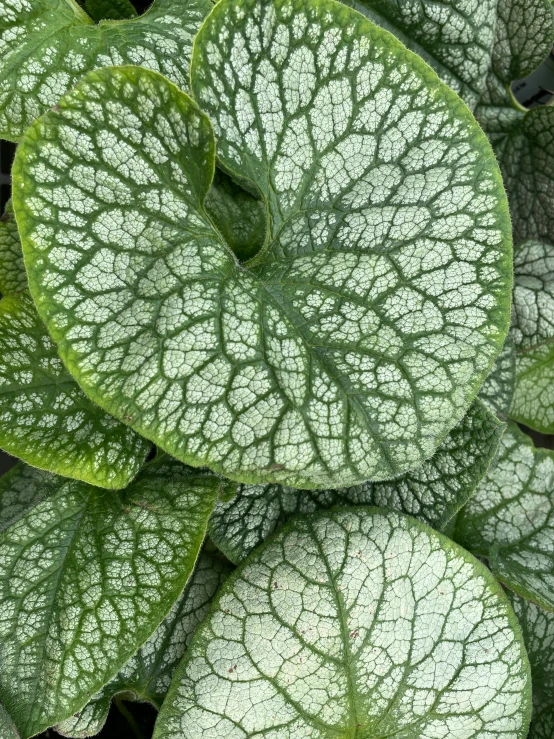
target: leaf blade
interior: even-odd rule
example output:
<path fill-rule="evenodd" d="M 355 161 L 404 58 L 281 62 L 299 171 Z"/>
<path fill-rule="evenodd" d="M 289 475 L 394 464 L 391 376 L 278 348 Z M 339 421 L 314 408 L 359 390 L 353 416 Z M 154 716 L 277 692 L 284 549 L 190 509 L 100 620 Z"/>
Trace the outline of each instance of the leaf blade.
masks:
<path fill-rule="evenodd" d="M 76 715 L 57 725 L 56 731 L 66 737 L 85 737 L 97 735 L 105 724 L 113 697 L 124 692 L 127 700 L 133 695 L 133 700 L 148 701 L 159 709 L 165 697 L 175 670 L 187 648 L 196 627 L 203 619 L 207 612 L 214 594 L 230 572 L 230 567 L 215 557 L 201 551 L 194 571 L 185 588 L 168 615 L 150 638 L 108 684 Z"/>
<path fill-rule="evenodd" d="M 72 0 L 4 0 L 0 9 L 0 48 L 2 52 L 0 69 L 0 136 L 9 140 L 19 141 L 27 127 L 38 117 L 55 105 L 63 94 L 74 85 L 83 74 L 92 69 L 119 64 L 138 64 L 158 70 L 182 87 L 187 88 L 191 48 L 194 35 L 212 6 L 209 0 L 188 0 L 176 3 L 171 0 L 156 0 L 147 13 L 137 18 L 115 22 L 104 22 L 96 26 L 88 15 Z"/>
<path fill-rule="evenodd" d="M 468 500 L 487 471 L 497 449 L 505 426 L 495 418 L 476 400 L 470 410 L 439 448 L 433 457 L 416 470 L 394 480 L 378 483 L 369 481 L 355 487 L 335 490 L 303 491 L 276 485 L 239 485 L 236 494 L 230 501 L 218 503 L 210 520 L 209 531 L 214 543 L 235 565 L 242 561 L 278 527 L 299 513 L 307 513 L 336 506 L 373 505 L 394 509 L 414 516 L 437 529 L 442 529 L 447 522 Z"/>
<path fill-rule="evenodd" d="M 108 492 L 33 469 L 34 486 L 25 505 L 14 512 L 13 487 L 18 469 L 2 485 L 2 499 L 7 496 L 0 536 L 2 605 L 0 695 L 23 737 L 28 737 L 71 716 L 89 700 L 145 642 L 167 614 L 183 588 L 193 568 L 220 485 L 212 476 L 200 475 L 173 461 L 161 457 L 149 464 L 133 484 L 122 493 Z"/>
<path fill-rule="evenodd" d="M 39 318 L 29 295 L 25 292 L 5 297 L 0 302 L 0 448 L 36 467 L 102 487 L 116 489 L 125 487 L 137 474 L 151 448 L 151 444 L 89 401 L 63 366 L 54 345 Z"/>
<path fill-rule="evenodd" d="M 554 561 L 552 543 L 554 536 L 554 493 L 549 482 L 554 471 L 554 453 L 544 449 L 535 449 L 530 438 L 512 422 L 502 438 L 496 464 L 458 516 L 454 538 L 467 548 L 489 558 L 490 567 L 497 578 L 509 588 L 525 598 L 532 600 L 548 610 L 554 610 Z"/>
<path fill-rule="evenodd" d="M 269 228 L 264 249 L 242 267 L 202 208 L 213 174 L 213 134 L 192 103 L 155 74 L 124 69 L 88 75 L 55 111 L 31 128 L 17 155 L 15 175 L 15 198 L 33 297 L 71 372 L 95 401 L 157 444 L 186 463 L 204 465 L 240 482 L 280 482 L 307 489 L 395 477 L 429 457 L 468 408 L 502 344 L 508 325 L 508 297 L 511 281 L 509 221 L 506 201 L 491 149 L 464 105 L 425 65 L 390 36 L 344 6 L 331 5 L 332 13 L 312 3 L 299 9 L 299 18 L 312 14 L 321 39 L 329 23 L 341 49 L 357 60 L 362 92 L 344 121 L 326 101 L 337 82 L 328 68 L 332 55 L 323 51 L 318 103 L 298 112 L 300 122 L 313 117 L 314 135 L 332 147 L 313 146 L 314 170 L 301 162 L 298 188 L 288 177 L 289 161 L 258 161 L 247 147 L 240 172 L 230 156 L 238 121 L 218 130 L 218 156 L 231 175 L 265 197 Z M 71 171 L 75 116 L 90 133 L 78 132 L 81 143 L 96 137 L 88 96 L 108 105 L 112 96 L 122 104 L 120 119 L 112 111 L 103 120 L 105 145 L 90 143 L 103 174 L 112 178 L 114 206 L 98 201 L 93 184 L 79 191 L 92 218 L 87 221 L 54 205 L 68 189 L 62 173 L 48 193 L 43 184 L 28 198 L 23 183 L 34 179 L 42 156 L 39 140 L 47 135 Z M 360 174 L 352 169 L 352 137 L 332 139 L 333 126 L 353 126 L 359 112 L 363 147 L 381 146 L 380 176 L 413 157 L 413 170 L 431 168 L 428 179 L 415 170 L 404 191 L 372 194 L 373 159 L 355 158 L 370 167 L 359 194 L 343 193 L 350 218 L 341 226 L 330 192 Z M 378 85 L 372 88 L 370 69 L 384 76 L 385 98 L 397 82 L 398 64 L 411 86 L 410 101 L 422 108 L 399 122 L 410 138 L 396 150 L 398 110 L 383 109 L 384 139 L 369 132 Z M 147 97 L 166 100 L 165 113 L 186 130 L 188 116 L 197 116 L 204 152 L 183 137 L 184 153 L 176 163 L 151 110 Z M 194 77 L 218 27 L 235 28 L 226 13 L 242 13 L 240 3 L 218 3 L 196 41 Z M 144 190 L 144 199 L 131 196 L 128 173 L 109 157 L 114 143 L 127 153 Z M 445 180 L 422 151 L 427 145 L 456 172 Z M 290 55 L 320 48 L 307 32 L 301 32 Z M 65 264 L 79 264 L 76 275 L 52 262 L 69 238 Z M 256 13 L 289 13 L 288 4 L 265 1 Z M 153 294 L 158 272 L 169 275 L 170 295 Z M 343 65 L 338 84 L 354 96 L 350 73 Z M 194 269 L 182 266 L 192 257 L 191 228 L 203 253 L 194 253 Z M 137 285 L 141 300 L 131 308 L 137 290 L 130 283 L 145 269 L 150 276 Z M 95 288 L 98 271 L 107 269 L 112 283 Z M 193 186 L 193 197 L 181 191 L 175 172 Z M 296 87 L 282 62 L 283 90 Z M 267 91 L 261 83 L 250 92 L 262 102 Z M 51 269 L 61 277 L 55 289 L 45 276 Z M 170 184 L 171 196 L 166 211 L 161 191 Z M 211 80 L 221 80 L 218 66 L 210 61 Z M 133 91 L 128 101 L 122 100 L 125 78 Z M 140 256 L 128 250 L 137 238 L 143 247 Z M 418 184 L 425 191 L 412 202 L 412 185 Z M 133 137 L 149 137 L 150 147 L 138 146 Z M 79 283 L 87 280 L 95 295 L 84 294 Z M 58 224 L 78 217 L 75 231 Z M 145 316 L 140 326 L 130 324 L 138 311 Z M 317 219 L 329 224 L 318 238 Z M 91 233 L 76 232 L 94 219 Z M 142 84 L 149 92 L 135 105 Z M 353 29 L 360 35 L 361 64 Z M 391 237 L 379 231 L 385 218 Z M 94 318 L 100 304 L 104 323 Z M 139 120 L 134 131 L 124 121 Z M 116 260 L 123 267 L 113 278 Z M 308 208 L 298 210 L 299 197 Z M 78 181 L 70 172 L 71 189 Z M 235 40 L 240 47 L 242 25 Z"/>
<path fill-rule="evenodd" d="M 369 735 L 439 736 L 450 731 L 484 732 L 497 737 L 526 736 L 530 709 L 530 686 L 528 663 L 517 622 L 499 585 L 485 568 L 463 550 L 420 523 L 396 513 L 366 508 L 342 509 L 296 518 L 265 543 L 232 574 L 220 591 L 211 612 L 197 632 L 160 712 L 154 734 L 155 739 L 225 736 L 232 738 L 262 736 L 316 737 Z M 477 589 L 468 603 L 480 603 L 474 613 L 464 598 L 467 616 L 474 627 L 473 642 L 465 629 L 458 631 L 456 589 L 450 567 L 459 574 L 458 587 L 469 577 Z M 485 622 L 506 646 L 486 640 L 493 650 L 486 663 L 465 668 L 462 643 L 472 642 L 469 652 L 479 648 L 486 631 Z M 419 585 L 410 599 L 397 583 L 403 578 L 411 584 L 419 575 Z M 443 636 L 451 661 L 435 670 Z M 429 711 L 411 699 L 414 690 L 422 697 L 432 691 Z M 471 697 L 472 708 L 455 698 L 462 685 Z M 441 635 L 431 624 L 427 604 L 439 617 Z M 487 711 L 484 690 L 498 710 L 491 716 Z M 400 618 L 394 606 L 401 601 L 405 604 L 404 619 Z M 387 639 L 391 619 L 394 623 L 395 637 Z M 497 666 L 502 675 L 497 682 L 492 676 Z M 390 666 L 384 675 L 378 664 Z M 471 688 L 465 681 L 471 672 Z"/>

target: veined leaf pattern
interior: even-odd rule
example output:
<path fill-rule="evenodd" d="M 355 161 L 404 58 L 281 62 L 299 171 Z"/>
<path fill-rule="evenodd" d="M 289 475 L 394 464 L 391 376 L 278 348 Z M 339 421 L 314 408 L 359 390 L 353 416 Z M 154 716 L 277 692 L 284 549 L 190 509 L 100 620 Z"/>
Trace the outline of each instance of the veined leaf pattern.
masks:
<path fill-rule="evenodd" d="M 554 433 L 554 246 L 543 242 L 527 241 L 517 247 L 514 257 L 514 284 L 512 326 L 511 331 L 517 350 L 516 370 L 517 378 L 510 414 L 513 418 L 543 433 Z"/>
<path fill-rule="evenodd" d="M 508 417 L 513 400 L 516 378 L 516 353 L 512 337 L 508 335 L 503 347 L 479 392 L 478 397 L 488 410 L 504 420 Z"/>
<path fill-rule="evenodd" d="M 535 449 L 530 438 L 511 422 L 501 441 L 496 464 L 478 487 L 474 495 L 458 515 L 454 538 L 469 550 L 486 557 L 494 575 L 509 588 L 549 610 L 554 611 L 554 452 L 543 449 Z"/>
<path fill-rule="evenodd" d="M 84 394 L 62 364 L 55 347 L 38 316 L 28 291 L 5 297 L 0 302 L 0 448 L 36 467 L 106 488 L 124 488 L 138 472 L 152 446 L 148 441 L 92 403 Z"/>
<path fill-rule="evenodd" d="M 400 3 L 393 0 L 343 0 L 344 4 L 349 5 L 365 15 L 371 20 L 394 34 L 405 45 L 424 59 L 447 85 L 460 94 L 472 109 L 478 101 L 486 80 L 494 44 L 497 0 L 439 0 L 432 3 Z"/>
<path fill-rule="evenodd" d="M 486 568 L 461 548 L 423 524 L 394 512 L 360 508 L 322 512 L 294 519 L 244 561 L 221 588 L 210 613 L 194 636 L 158 717 L 153 739 L 240 739 L 268 737 L 272 739 L 325 739 L 342 736 L 401 736 L 406 739 L 447 737 L 523 739 L 527 733 L 531 699 L 529 667 L 517 621 L 501 588 Z"/>
<path fill-rule="evenodd" d="M 232 569 L 220 559 L 203 552 L 199 557 L 194 571 L 183 592 L 175 603 L 170 612 L 151 637 L 118 673 L 78 714 L 57 725 L 56 731 L 64 736 L 80 739 L 98 734 L 106 722 L 113 696 L 124 692 L 125 698 L 149 702 L 159 709 L 169 688 L 174 673 L 189 644 L 195 629 L 207 613 L 212 600 L 217 590 Z"/>
<path fill-rule="evenodd" d="M 136 480 L 123 492 L 108 491 L 20 465 L 0 480 L 0 698 L 24 739 L 66 719 L 85 706 L 156 630 L 182 592 L 195 564 L 210 515 L 222 483 L 212 475 L 202 474 L 164 456 L 147 465 Z"/>
<path fill-rule="evenodd" d="M 72 0 L 3 0 L 0 4 L 0 137 L 18 142 L 28 126 L 40 115 L 56 104 L 60 98 L 88 70 L 118 64 L 137 64 L 160 72 L 182 87 L 187 88 L 192 41 L 202 21 L 212 7 L 209 0 L 156 0 L 145 15 L 126 21 L 104 21 L 98 25 Z"/>
<path fill-rule="evenodd" d="M 460 423 L 448 436 L 432 458 L 417 469 L 391 481 L 377 482 L 369 481 L 357 486 L 335 490 L 304 491 L 276 484 L 256 485 L 239 485 L 235 496 L 228 501 L 218 503 L 210 521 L 210 535 L 221 551 L 234 563 L 239 563 L 280 525 L 298 513 L 309 513 L 339 505 L 375 505 L 395 509 L 414 516 L 438 529 L 443 528 L 451 517 L 465 504 L 489 468 L 505 427 L 476 400 Z"/>
<path fill-rule="evenodd" d="M 422 464 L 464 415 L 505 340 L 511 283 L 510 230 L 506 201 L 492 152 L 464 104 L 414 55 L 354 11 L 335 3 L 219 2 L 196 39 L 192 77 L 194 93 L 215 126 L 220 160 L 229 172 L 261 193 L 268 214 L 267 243 L 255 258 L 241 266 L 202 208 L 214 171 L 215 142 L 209 121 L 186 96 L 153 72 L 128 68 L 91 73 L 27 134 L 16 159 L 14 198 L 34 300 L 70 371 L 93 400 L 186 464 L 206 466 L 240 482 L 278 482 L 304 488 L 332 487 L 394 477 Z"/>
<path fill-rule="evenodd" d="M 550 739 L 554 734 L 554 614 L 543 610 L 535 604 L 513 593 L 507 593 L 522 629 L 531 667 L 533 690 L 533 718 L 528 739 Z"/>
<path fill-rule="evenodd" d="M 23 260 L 23 256 L 12 204 L 9 200 L 4 213 L 0 219 L 0 294 L 4 296 L 16 293 L 27 287 L 27 279 Z"/>

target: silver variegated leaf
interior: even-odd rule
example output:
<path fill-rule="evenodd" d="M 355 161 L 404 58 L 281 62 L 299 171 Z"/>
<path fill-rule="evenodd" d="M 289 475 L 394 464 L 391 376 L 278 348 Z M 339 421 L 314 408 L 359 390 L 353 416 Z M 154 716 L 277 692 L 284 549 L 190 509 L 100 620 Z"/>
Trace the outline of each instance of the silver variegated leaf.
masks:
<path fill-rule="evenodd" d="M 459 94 L 472 109 L 478 102 L 486 80 L 494 44 L 497 7 L 497 0 L 439 0 L 431 6 L 427 3 L 400 3 L 393 0 L 342 0 L 347 4 L 364 14 L 371 20 L 392 33 L 405 45 L 424 59 L 437 73 L 442 80 Z"/>
<path fill-rule="evenodd" d="M 510 589 L 554 612 L 554 452 L 534 447 L 530 438 L 511 422 L 501 441 L 496 464 L 478 487 L 474 495 L 458 515 L 454 538 L 469 550 L 488 559 L 493 574 Z"/>
<path fill-rule="evenodd" d="M 136 476 L 152 445 L 127 426 L 106 413 L 87 398 L 61 362 L 56 349 L 37 313 L 27 290 L 15 295 L 10 295 L 0 300 L 0 448 L 36 467 L 105 488 L 123 488 Z"/>
<path fill-rule="evenodd" d="M 551 739 L 554 734 L 554 614 L 543 610 L 535 604 L 522 598 L 514 593 L 507 593 L 521 627 L 531 667 L 533 690 L 533 716 L 528 739 Z"/>
<path fill-rule="evenodd" d="M 105 724 L 113 697 L 118 694 L 124 694 L 126 700 L 146 701 L 160 709 L 177 666 L 183 656 L 196 628 L 206 615 L 216 591 L 232 569 L 219 558 L 202 552 L 199 557 L 194 571 L 183 592 L 175 603 L 170 612 L 151 637 L 118 673 L 85 707 L 74 716 L 57 725 L 56 731 L 64 736 L 80 739 L 98 734 Z"/>
<path fill-rule="evenodd" d="M 532 701 L 529 665 L 517 621 L 501 588 L 485 567 L 461 548 L 423 524 L 397 513 L 369 507 L 321 512 L 293 520 L 245 560 L 220 589 L 210 613 L 197 632 L 177 672 L 157 721 L 153 739 L 291 739 L 343 737 L 402 737 L 406 739 L 443 739 L 447 737 L 525 739 Z"/>
<path fill-rule="evenodd" d="M 202 474 L 164 456 L 148 464 L 134 482 L 123 492 L 109 491 L 18 465 L 0 480 L 0 697 L 24 739 L 62 721 L 84 707 L 95 693 L 103 687 L 154 632 L 180 595 L 193 569 L 222 482 L 212 475 Z"/>
<path fill-rule="evenodd" d="M 511 281 L 510 228 L 506 200 L 492 151 L 464 104 L 392 36 L 342 5 L 283 0 L 218 3 L 196 39 L 192 76 L 194 93 L 209 119 L 182 93 L 153 72 L 127 68 L 90 73 L 59 105 L 29 130 L 16 158 L 14 199 L 34 301 L 71 372 L 93 400 L 180 460 L 211 468 L 241 482 L 277 482 L 303 488 L 332 487 L 394 477 L 423 464 L 463 416 L 501 348 L 507 328 Z M 256 257 L 241 265 L 202 207 L 213 177 L 216 150 L 210 119 L 217 135 L 217 154 L 227 171 L 261 194 L 268 216 L 266 243 Z"/>
<path fill-rule="evenodd" d="M 118 64 L 138 64 L 162 73 L 184 88 L 188 85 L 191 48 L 194 36 L 211 7 L 209 0 L 156 0 L 145 14 L 137 18 L 121 21 L 104 21 L 97 25 L 74 0 L 3 0 L 0 4 L 0 137 L 18 141 L 27 127 L 40 115 L 56 104 L 61 96 L 88 70 Z M 100 12 L 100 0 L 92 0 L 93 6 Z"/>
<path fill-rule="evenodd" d="M 519 245 L 514 254 L 514 289 L 511 333 L 516 347 L 516 384 L 510 415 L 515 419 L 538 431 L 549 434 L 554 433 L 554 246 L 543 242 L 528 241 Z"/>
<path fill-rule="evenodd" d="M 220 550 L 234 563 L 240 562 L 279 526 L 298 513 L 308 513 L 338 505 L 377 505 L 402 511 L 415 516 L 439 530 L 467 501 L 489 468 L 505 427 L 476 400 L 462 421 L 448 436 L 432 458 L 425 461 L 421 467 L 394 480 L 382 482 L 366 482 L 360 485 L 336 490 L 305 491 L 276 484 L 258 485 L 239 485 L 236 494 L 230 501 L 218 503 L 210 521 L 210 535 Z"/>

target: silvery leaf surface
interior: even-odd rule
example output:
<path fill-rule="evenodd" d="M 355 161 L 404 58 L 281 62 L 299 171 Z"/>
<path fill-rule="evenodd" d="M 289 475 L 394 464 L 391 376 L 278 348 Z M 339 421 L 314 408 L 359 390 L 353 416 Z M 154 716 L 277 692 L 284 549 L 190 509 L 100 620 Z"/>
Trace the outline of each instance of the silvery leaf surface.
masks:
<path fill-rule="evenodd" d="M 192 75 L 193 92 L 205 114 L 184 94 L 153 72 L 125 67 L 91 73 L 53 110 L 29 129 L 16 159 L 14 198 L 33 298 L 66 364 L 86 393 L 97 403 L 175 457 L 195 466 L 205 465 L 239 482 L 276 482 L 302 488 L 330 488 L 395 477 L 424 463 L 463 417 L 500 350 L 508 328 L 511 281 L 511 238 L 506 199 L 492 150 L 464 104 L 416 57 L 391 36 L 348 8 L 332 3 L 232 1 L 217 4 L 196 39 Z M 267 215 L 266 243 L 256 256 L 241 264 L 207 214 L 204 203 L 213 178 L 216 151 L 212 122 L 217 139 L 217 156 L 228 173 L 261 195 Z"/>
<path fill-rule="evenodd" d="M 554 433 L 554 246 L 545 242 L 530 240 L 519 245 L 514 254 L 514 285 L 511 333 L 516 347 L 516 382 L 514 396 L 510 412 L 511 417 L 538 431 L 549 434 Z"/>
<path fill-rule="evenodd" d="M 551 739 L 554 731 L 554 613 L 545 611 L 535 604 L 513 593 L 507 594 L 521 627 L 531 667 L 533 690 L 533 716 L 528 739 Z"/>
<path fill-rule="evenodd" d="M 18 294 L 6 296 L 0 300 L 0 448 L 36 467 L 105 488 L 123 488 L 136 476 L 151 447 L 151 443 L 97 406 L 87 398 L 61 362 L 54 344 L 39 317 L 27 290 Z"/>
<path fill-rule="evenodd" d="M 24 739 L 42 731 L 78 712 L 116 674 L 154 632 L 179 597 L 193 569 L 204 537 L 207 523 L 222 484 L 218 478 L 191 469 L 164 456 L 148 464 L 134 482 L 122 492 L 109 491 L 33 469 L 21 463 L 0 479 L 0 698 Z"/>
<path fill-rule="evenodd" d="M 402 511 L 416 517 L 437 529 L 442 529 L 453 515 L 465 504 L 489 468 L 505 427 L 479 401 L 475 401 L 460 423 L 447 437 L 434 456 L 417 469 L 391 481 L 377 482 L 369 481 L 357 486 L 335 490 L 304 491 L 276 484 L 256 485 L 238 485 L 236 495 L 228 501 L 218 503 L 211 518 L 209 529 L 211 537 L 221 551 L 234 563 L 239 563 L 278 527 L 298 513 L 309 513 L 339 505 L 376 505 Z"/>
<path fill-rule="evenodd" d="M 489 571 L 466 551 L 422 523 L 395 512 L 372 508 L 345 508 L 295 518 L 249 556 L 222 586 L 205 621 L 199 628 L 178 670 L 158 718 L 153 739 L 240 739 L 268 737 L 272 739 L 329 739 L 333 737 L 399 737 L 411 739 L 448 737 L 522 739 L 527 735 L 531 703 L 531 685 L 528 662 L 518 623 L 501 588 Z"/>
<path fill-rule="evenodd" d="M 530 438 L 512 422 L 501 439 L 497 460 L 489 475 L 484 478 L 473 496 L 458 515 L 454 535 L 454 539 L 471 551 L 487 558 L 493 574 L 510 589 L 548 610 L 554 611 L 554 451 L 534 448 Z"/>
<path fill-rule="evenodd" d="M 160 709 L 176 668 L 189 644 L 195 629 L 207 614 L 212 600 L 217 590 L 232 569 L 219 558 L 203 552 L 199 556 L 195 569 L 182 593 L 156 631 L 118 673 L 80 712 L 56 726 L 56 731 L 64 736 L 80 739 L 98 734 L 105 724 L 113 697 L 118 694 L 123 694 L 126 700 L 146 701 Z"/>
<path fill-rule="evenodd" d="M 209 0 L 156 0 L 145 14 L 134 19 L 119 21 L 103 21 L 97 25 L 74 0 L 2 0 L 0 7 L 0 137 L 14 141 L 19 141 L 26 128 L 40 115 L 58 103 L 61 96 L 72 87 L 83 74 L 92 69 L 119 64 L 137 64 L 160 72 L 182 87 L 188 87 L 191 48 L 195 34 L 212 6 Z M 94 6 L 100 11 L 100 0 L 93 0 Z"/>

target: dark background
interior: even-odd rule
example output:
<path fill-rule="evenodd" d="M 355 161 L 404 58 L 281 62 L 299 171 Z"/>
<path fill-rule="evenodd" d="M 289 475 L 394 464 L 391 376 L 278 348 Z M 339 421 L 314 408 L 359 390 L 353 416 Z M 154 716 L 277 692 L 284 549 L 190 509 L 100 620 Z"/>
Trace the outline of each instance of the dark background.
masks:
<path fill-rule="evenodd" d="M 156 716 L 154 708 L 144 703 L 132 703 L 119 700 L 112 705 L 106 725 L 98 735 L 99 739 L 147 739 L 151 736 Z M 0 141 L 0 214 L 4 212 L 4 207 L 10 196 L 10 171 L 16 146 L 6 141 Z M 547 436 L 522 427 L 524 431 L 532 437 L 535 445 L 554 449 L 554 436 Z M 18 460 L 0 451 L 0 475 L 12 467 Z M 151 0 L 130 0 L 138 12 L 142 14 L 151 4 Z M 36 739 L 58 739 L 60 735 L 52 730 L 47 730 Z"/>

